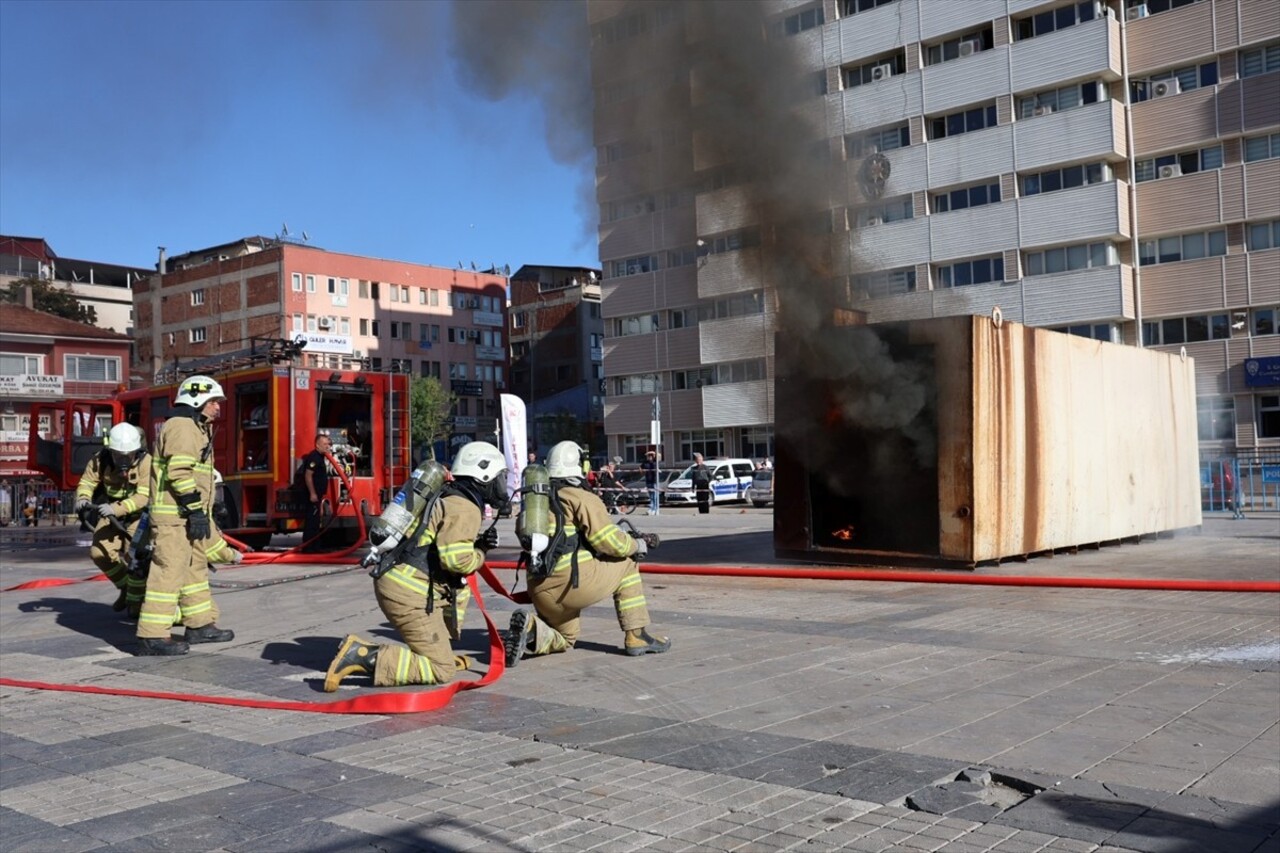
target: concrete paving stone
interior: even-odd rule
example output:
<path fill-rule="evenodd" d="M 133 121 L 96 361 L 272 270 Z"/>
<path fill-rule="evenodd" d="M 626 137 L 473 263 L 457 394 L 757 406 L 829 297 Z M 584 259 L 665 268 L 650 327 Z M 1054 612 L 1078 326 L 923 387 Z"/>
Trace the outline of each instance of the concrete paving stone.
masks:
<path fill-rule="evenodd" d="M 1147 811 L 1146 806 L 1065 795 L 1049 790 L 1019 804 L 995 817 L 993 823 L 1019 829 L 1101 843 L 1136 819 Z"/>
<path fill-rule="evenodd" d="M 1099 762 L 1115 756 L 1129 746 L 1129 741 L 1113 738 L 1096 737 L 1083 734 L 1067 734 L 1054 731 L 1042 735 L 998 754 L 994 760 L 1011 767 L 1025 767 L 1042 771 L 1054 770 L 1071 775 L 1082 773 Z"/>
<path fill-rule="evenodd" d="M 346 745 L 351 745 L 365 742 L 366 737 L 350 730 L 336 730 L 328 732 L 307 735 L 278 742 L 273 745 L 278 750 L 303 755 L 310 755 Z"/>
<path fill-rule="evenodd" d="M 235 847 L 258 838 L 260 834 L 257 830 L 218 818 L 206 818 L 153 832 L 146 832 L 106 848 L 141 853 L 148 851 L 205 850 L 217 847 Z"/>
<path fill-rule="evenodd" d="M 124 746 L 163 740 L 185 734 L 186 730 L 179 726 L 163 723 L 158 723 L 94 735 L 96 739 L 105 743 L 120 746 Z"/>
<path fill-rule="evenodd" d="M 10 789 L 40 782 L 55 780 L 70 774 L 48 766 L 35 763 L 13 756 L 4 756 L 0 761 L 0 789 Z"/>
<path fill-rule="evenodd" d="M 351 806 L 365 807 L 375 803 L 393 800 L 406 793 L 418 793 L 435 787 L 428 783 L 388 774 L 378 774 L 358 779 L 350 779 L 315 789 L 311 792 L 321 797 Z"/>
<path fill-rule="evenodd" d="M 265 832 L 273 830 L 281 825 L 301 824 L 309 821 L 320 820 L 350 809 L 346 804 L 308 793 L 291 795 L 254 806 L 248 806 L 227 814 L 227 818 L 245 826 Z"/>
<path fill-rule="evenodd" d="M 1202 779 L 1194 783 L 1187 791 L 1193 795 L 1212 798 L 1222 798 L 1232 801 L 1263 806 L 1276 803 L 1275 791 L 1280 790 L 1280 763 L 1276 762 L 1273 755 L 1270 759 L 1251 756 L 1236 755 L 1214 768 Z"/>
<path fill-rule="evenodd" d="M 805 786 L 810 789 L 839 794 L 844 797 L 879 802 L 891 802 L 931 784 L 953 776 L 966 765 L 960 763 L 906 753 L 888 753 Z"/>
<path fill-rule="evenodd" d="M 1141 816 L 1119 832 L 1107 839 L 1107 843 L 1148 853 L 1162 853 L 1192 849 L 1205 853 L 1234 853 L 1253 850 L 1266 839 L 1270 832 L 1258 827 L 1241 826 L 1230 832 L 1204 822 L 1166 819 L 1148 814 Z"/>
<path fill-rule="evenodd" d="M 82 851 L 99 850 L 104 847 L 101 841 L 70 828 L 50 826 L 49 831 L 21 838 L 6 837 L 3 848 L 8 853 L 50 853 L 55 850 L 59 853 L 82 853 Z"/>
<path fill-rule="evenodd" d="M 231 845 L 227 848 L 232 853 L 263 853 L 268 850 L 274 853 L 315 853 L 319 851 L 342 851 L 348 853 L 363 851 L 370 853 L 415 853 L 424 849 L 415 842 L 392 839 L 371 835 L 321 822 L 314 822 L 299 827 L 259 836 L 246 843 Z"/>

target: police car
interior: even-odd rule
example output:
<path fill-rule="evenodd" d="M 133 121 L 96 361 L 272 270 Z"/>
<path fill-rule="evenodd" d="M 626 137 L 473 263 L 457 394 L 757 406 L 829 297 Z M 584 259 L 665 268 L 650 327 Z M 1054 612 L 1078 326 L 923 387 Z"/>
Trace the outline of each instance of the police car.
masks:
<path fill-rule="evenodd" d="M 739 458 L 704 459 L 704 463 L 710 472 L 713 503 L 719 503 L 745 500 L 754 475 L 754 465 L 751 460 Z M 671 505 L 696 505 L 696 496 L 692 481 L 693 466 L 691 464 L 668 483 L 662 497 L 664 503 Z"/>

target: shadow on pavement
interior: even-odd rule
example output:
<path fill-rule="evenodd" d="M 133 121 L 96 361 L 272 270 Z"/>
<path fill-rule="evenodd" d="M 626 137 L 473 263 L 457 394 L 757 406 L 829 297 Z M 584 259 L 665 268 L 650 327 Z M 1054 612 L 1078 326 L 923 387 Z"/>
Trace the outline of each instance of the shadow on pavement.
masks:
<path fill-rule="evenodd" d="M 136 642 L 134 623 L 125 621 L 120 613 L 113 611 L 108 604 L 73 598 L 44 597 L 38 600 L 25 602 L 18 606 L 19 612 L 32 613 L 47 611 L 57 613 L 56 623 L 61 626 L 109 644 L 121 651 L 133 653 Z"/>

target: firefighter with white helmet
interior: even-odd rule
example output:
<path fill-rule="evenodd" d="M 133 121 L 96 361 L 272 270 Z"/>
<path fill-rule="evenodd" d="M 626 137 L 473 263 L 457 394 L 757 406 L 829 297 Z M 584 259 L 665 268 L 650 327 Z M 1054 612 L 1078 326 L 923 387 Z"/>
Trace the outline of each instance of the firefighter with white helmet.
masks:
<path fill-rule="evenodd" d="M 175 397 L 175 412 L 165 422 L 157 438 L 151 472 L 151 518 L 154 552 L 138 623 L 139 655 L 185 655 L 192 643 L 228 642 L 234 638 L 233 631 L 217 628 L 218 610 L 211 596 L 208 579 L 208 551 L 221 541 L 211 522 L 214 496 L 213 423 L 218 418 L 225 395 L 220 384 L 210 376 L 196 375 L 182 381 Z M 171 630 L 179 622 L 187 628 L 183 639 L 174 639 Z"/>
<path fill-rule="evenodd" d="M 93 523 L 90 559 L 120 591 L 112 609 L 118 612 L 128 608 L 130 616 L 136 618 L 143 598 L 144 579 L 129 573 L 127 561 L 132 538 L 149 503 L 152 460 L 145 448 L 143 431 L 131 424 L 122 422 L 110 427 L 103 450 L 90 459 L 76 489 L 75 510 L 86 523 Z"/>
<path fill-rule="evenodd" d="M 484 564 L 486 552 L 497 545 L 497 533 L 493 526 L 480 533 L 485 505 L 501 508 L 509 502 L 506 489 L 507 464 L 498 448 L 486 442 L 470 442 L 460 449 L 451 468 L 452 478 L 431 498 L 414 502 L 416 514 L 404 521 L 405 529 L 383 538 L 366 565 L 376 564 L 380 547 L 397 556 L 384 570 L 374 568 L 374 592 L 380 608 L 408 646 L 375 643 L 347 634 L 327 671 L 323 689 L 335 692 L 344 678 L 357 674 L 372 675 L 375 687 L 415 684 L 445 684 L 472 665 L 468 656 L 454 656 L 451 641 L 458 639 L 470 590 L 465 580 Z M 404 549 L 389 544 L 403 541 Z"/>
<path fill-rule="evenodd" d="M 624 650 L 632 656 L 666 652 L 670 646 L 668 638 L 651 636 L 647 630 L 650 620 L 637 560 L 648 554 L 645 540 L 633 537 L 614 524 L 601 498 L 586 489 L 580 459 L 582 450 L 573 440 L 557 443 L 546 457 L 551 487 L 549 544 L 543 554 L 529 554 L 528 584 L 535 615 L 521 609 L 514 613 L 504 642 L 506 666 L 516 666 L 522 657 L 568 651 L 579 638 L 581 611 L 611 595 L 624 639 Z"/>

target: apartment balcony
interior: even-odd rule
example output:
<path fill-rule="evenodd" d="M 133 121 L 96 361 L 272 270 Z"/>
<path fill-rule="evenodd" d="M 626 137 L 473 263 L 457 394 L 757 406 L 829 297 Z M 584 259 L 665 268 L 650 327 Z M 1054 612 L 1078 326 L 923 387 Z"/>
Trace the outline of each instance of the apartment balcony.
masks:
<path fill-rule="evenodd" d="M 748 187 L 737 185 L 698 194 L 695 200 L 696 229 L 698 234 L 713 235 L 743 229 L 755 224 L 756 211 L 751 207 Z"/>
<path fill-rule="evenodd" d="M 1023 322 L 1029 325 L 1059 325 L 1075 322 L 1133 318 L 1132 277 L 1131 269 L 1123 264 L 1103 267 L 1051 274 L 1024 277 L 1021 282 L 1024 297 Z"/>
<path fill-rule="evenodd" d="M 1000 19 L 1008 14 L 1005 0 L 962 0 L 962 2 L 931 2 L 925 4 L 928 13 L 921 22 L 919 39 L 926 41 L 963 30 L 974 29 L 981 25 Z"/>
<path fill-rule="evenodd" d="M 903 195 L 926 189 L 928 185 L 927 155 L 927 146 L 922 144 L 882 152 L 890 163 L 890 174 L 885 186 L 883 196 L 887 198 Z M 846 192 L 848 198 L 855 199 L 864 197 L 865 193 L 861 179 L 862 159 L 851 159 L 846 162 Z"/>
<path fill-rule="evenodd" d="M 699 259 L 698 282 L 698 295 L 700 299 L 712 298 L 759 288 L 763 286 L 761 267 L 761 253 L 759 248 L 750 248 L 704 256 Z"/>
<path fill-rule="evenodd" d="M 747 316 L 703 321 L 698 324 L 700 349 L 699 360 L 704 364 L 737 361 L 773 355 L 773 324 L 771 315 L 758 314 Z"/>
<path fill-rule="evenodd" d="M 1143 182 L 1137 185 L 1138 230 L 1140 235 L 1156 235 L 1206 229 L 1218 226 L 1223 219 L 1224 190 L 1222 177 L 1228 174 L 1237 178 L 1241 167 L 1235 165 L 1225 168 Z M 1238 209 L 1242 206 L 1242 190 L 1237 179 L 1234 197 L 1237 204 L 1231 205 Z"/>
<path fill-rule="evenodd" d="M 1027 93 L 1055 87 L 1065 81 L 1101 78 L 1114 81 L 1121 78 L 1120 24 L 1113 17 L 1106 16 L 1042 36 L 1017 42 L 1010 46 L 1011 90 L 1018 93 Z"/>
<path fill-rule="evenodd" d="M 1112 240 L 1129 237 L 1130 231 L 1129 222 L 1128 183 L 1115 180 L 1061 191 L 1019 198 L 1016 203 L 1020 220 L 1020 246 L 1027 247 L 1062 245 L 1097 240 Z"/>
<path fill-rule="evenodd" d="M 927 218 L 930 223 L 931 260 L 936 261 L 999 254 L 1017 244 L 1018 230 L 1018 206 L 1007 202 L 933 215 Z"/>
<path fill-rule="evenodd" d="M 930 239 L 930 217 L 921 217 L 864 227 L 858 231 L 858 240 L 852 250 L 855 261 L 850 268 L 854 271 L 861 269 L 891 269 L 915 265 L 929 261 Z"/>
<path fill-rule="evenodd" d="M 1014 171 L 1014 153 L 1013 140 L 1016 125 L 1003 125 L 932 141 L 927 144 L 929 185 L 939 187 L 966 184 Z"/>
<path fill-rule="evenodd" d="M 919 40 L 919 8 L 913 1 L 890 4 L 841 18 L 834 26 L 824 26 L 824 60 L 828 68 L 866 56 L 884 52 L 899 46 Z"/>
<path fill-rule="evenodd" d="M 1241 256 L 1229 255 L 1142 267 L 1141 272 L 1143 314 L 1148 317 L 1172 316 L 1208 311 L 1222 306 L 1223 296 L 1227 289 L 1227 271 L 1230 261 Z"/>
<path fill-rule="evenodd" d="M 1009 91 L 1009 49 L 1002 46 L 966 57 L 926 67 L 922 72 L 924 113 L 930 115 L 950 112 L 967 106 L 990 101 Z"/>
<path fill-rule="evenodd" d="M 623 258 L 654 252 L 656 245 L 655 213 L 647 213 L 608 223 L 602 223 L 598 229 L 600 256 L 604 258 Z"/>
<path fill-rule="evenodd" d="M 649 373 L 658 371 L 659 333 L 650 333 L 606 338 L 603 347 L 603 360 L 608 366 L 609 375 L 625 375 Z"/>
<path fill-rule="evenodd" d="M 827 99 L 828 131 L 829 136 L 839 136 L 901 122 L 909 116 L 923 113 L 923 103 L 920 71 L 911 71 L 881 81 L 846 89 Z"/>
<path fill-rule="evenodd" d="M 772 382 L 765 380 L 706 386 L 701 389 L 702 399 L 702 418 L 704 428 L 731 427 L 755 424 L 769 424 L 773 423 Z"/>
<path fill-rule="evenodd" d="M 1012 125 L 1017 172 L 1029 171 L 1067 161 L 1078 162 L 1093 160 L 1116 160 L 1125 158 L 1125 128 L 1123 104 L 1108 100 L 1098 103 L 1017 122 Z"/>

